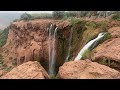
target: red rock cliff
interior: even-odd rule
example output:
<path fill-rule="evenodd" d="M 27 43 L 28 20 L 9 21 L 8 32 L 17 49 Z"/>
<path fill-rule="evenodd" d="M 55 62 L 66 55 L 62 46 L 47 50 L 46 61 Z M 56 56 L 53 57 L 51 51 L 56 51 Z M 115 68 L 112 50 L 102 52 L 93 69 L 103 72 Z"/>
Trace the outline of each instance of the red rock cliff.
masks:
<path fill-rule="evenodd" d="M 68 26 L 68 23 L 66 22 L 62 22 L 54 20 L 31 20 L 33 21 L 25 22 L 22 21 L 20 22 L 11 23 L 7 41 L 7 42 L 4 46 L 2 50 L 3 52 L 2 54 L 4 58 L 5 62 L 8 66 L 12 66 L 10 65 L 15 64 L 19 65 L 23 63 L 29 61 L 27 60 L 35 61 L 39 61 L 43 63 L 45 62 L 48 62 L 49 55 L 48 54 L 49 46 L 48 48 L 49 41 L 48 43 L 49 39 L 48 40 L 49 33 L 48 28 L 50 27 L 50 23 L 56 24 L 60 29 L 64 29 L 63 28 Z M 44 63 L 46 64 L 48 63 Z M 47 66 L 49 65 L 45 65 Z"/>

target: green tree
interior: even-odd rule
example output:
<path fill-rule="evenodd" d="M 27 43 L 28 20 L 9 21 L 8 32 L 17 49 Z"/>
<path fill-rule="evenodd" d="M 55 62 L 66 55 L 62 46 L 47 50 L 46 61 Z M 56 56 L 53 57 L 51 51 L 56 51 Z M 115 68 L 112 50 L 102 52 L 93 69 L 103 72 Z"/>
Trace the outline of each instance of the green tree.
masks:
<path fill-rule="evenodd" d="M 15 19 L 14 21 L 13 19 L 13 22 L 17 22 L 18 20 L 19 19 Z"/>
<path fill-rule="evenodd" d="M 25 20 L 26 21 L 31 19 L 32 17 L 29 13 L 28 15 L 25 11 L 25 13 L 21 15 L 20 20 Z"/>
<path fill-rule="evenodd" d="M 67 11 L 66 14 L 67 17 L 76 17 L 76 11 Z"/>
<path fill-rule="evenodd" d="M 65 13 L 65 11 L 53 11 L 52 15 L 54 19 L 62 19 L 64 17 Z"/>

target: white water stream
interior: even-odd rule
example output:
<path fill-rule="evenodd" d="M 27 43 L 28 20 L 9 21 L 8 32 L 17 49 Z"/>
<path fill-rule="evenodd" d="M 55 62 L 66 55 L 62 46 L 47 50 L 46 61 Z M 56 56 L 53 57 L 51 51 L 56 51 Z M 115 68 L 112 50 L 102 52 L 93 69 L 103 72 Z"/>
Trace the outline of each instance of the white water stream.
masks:
<path fill-rule="evenodd" d="M 87 50 L 93 45 L 101 39 L 105 34 L 106 33 L 100 33 L 97 38 L 94 39 L 87 43 L 80 51 L 77 56 L 74 60 L 76 61 L 81 59 L 83 55 L 86 51 Z"/>
<path fill-rule="evenodd" d="M 56 29 L 53 28 L 53 24 L 51 24 L 49 31 L 49 74 L 54 74 L 55 73 L 55 69 L 56 55 L 56 39 L 58 27 L 54 28 Z M 54 30 L 54 33 L 52 33 L 53 31 Z M 52 34 L 53 34 L 53 35 L 52 36 Z"/>

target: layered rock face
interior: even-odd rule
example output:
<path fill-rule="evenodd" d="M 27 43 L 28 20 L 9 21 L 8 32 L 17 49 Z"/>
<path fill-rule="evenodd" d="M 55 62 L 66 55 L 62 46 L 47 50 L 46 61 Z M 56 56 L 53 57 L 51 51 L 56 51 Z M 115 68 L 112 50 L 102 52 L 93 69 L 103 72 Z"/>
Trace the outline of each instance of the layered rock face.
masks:
<path fill-rule="evenodd" d="M 111 33 L 112 38 L 106 41 L 100 45 L 94 50 L 93 51 L 91 55 L 93 61 L 96 61 L 102 64 L 108 65 L 109 66 L 120 70 L 120 27 L 115 27 L 111 28 L 107 31 L 110 33 Z"/>
<path fill-rule="evenodd" d="M 18 65 L 22 64 L 23 63 L 28 61 L 29 60 L 35 60 L 40 61 L 39 59 L 41 58 L 45 60 L 49 59 L 48 58 L 48 33 L 47 29 L 49 26 L 50 22 L 40 21 L 39 23 L 35 22 L 21 22 L 13 23 L 10 27 L 9 33 L 8 36 L 7 43 L 4 45 L 3 50 L 4 53 L 3 54 L 4 58 L 5 56 L 7 57 L 3 59 L 5 59 L 8 64 L 9 62 L 9 64 L 13 62 L 17 64 Z M 44 25 L 42 24 L 43 22 L 44 24 Z"/>
<path fill-rule="evenodd" d="M 3 79 L 49 79 L 49 77 L 47 73 L 43 67 L 38 63 L 40 62 L 34 61 L 30 61 L 28 62 L 27 62 L 23 64 L 22 64 L 19 66 L 13 69 L 9 72 L 1 77 L 0 78 Z"/>
<path fill-rule="evenodd" d="M 95 62 L 91 62 L 90 60 L 82 60 L 78 61 L 71 61 L 66 63 L 62 66 L 59 68 L 59 72 L 58 74 L 59 78 L 64 79 L 116 79 L 120 78 L 120 74 L 119 72 L 104 65 L 99 64 Z"/>

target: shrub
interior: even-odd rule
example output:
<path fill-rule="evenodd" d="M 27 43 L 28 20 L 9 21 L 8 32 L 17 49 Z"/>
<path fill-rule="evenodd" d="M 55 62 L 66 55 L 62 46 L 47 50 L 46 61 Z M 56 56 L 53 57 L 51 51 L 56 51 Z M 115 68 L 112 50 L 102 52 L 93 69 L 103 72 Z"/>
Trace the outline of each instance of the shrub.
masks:
<path fill-rule="evenodd" d="M 78 23 L 79 21 L 80 23 L 80 20 L 76 18 L 72 17 L 70 20 L 70 25 L 74 25 Z"/>
<path fill-rule="evenodd" d="M 103 21 L 103 22 L 96 23 L 97 27 L 101 29 L 102 31 L 106 31 L 107 29 L 108 22 Z"/>
<path fill-rule="evenodd" d="M 120 21 L 120 12 L 116 12 L 112 17 L 112 20 L 116 20 Z"/>
<path fill-rule="evenodd" d="M 4 44 L 5 46 L 5 44 L 7 40 L 9 29 L 7 28 L 5 29 L 4 29 L 2 33 L 0 35 L 0 46 L 1 48 Z"/>
<path fill-rule="evenodd" d="M 19 19 L 15 19 L 14 21 L 13 19 L 13 22 L 17 22 L 18 20 Z"/>
<path fill-rule="evenodd" d="M 87 23 L 87 25 L 88 26 L 92 29 L 96 28 L 97 26 L 95 22 L 91 22 Z"/>

